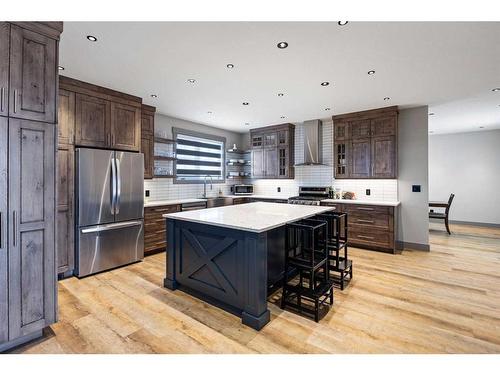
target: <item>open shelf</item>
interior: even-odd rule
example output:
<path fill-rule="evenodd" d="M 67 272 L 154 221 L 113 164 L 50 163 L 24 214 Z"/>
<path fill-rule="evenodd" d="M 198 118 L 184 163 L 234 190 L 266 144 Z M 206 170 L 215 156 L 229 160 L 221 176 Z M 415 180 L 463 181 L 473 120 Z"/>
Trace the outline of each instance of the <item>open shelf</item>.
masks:
<path fill-rule="evenodd" d="M 176 143 L 176 141 L 172 139 L 164 138 L 155 136 L 154 138 L 154 142 L 161 143 L 168 143 L 166 144 Z"/>

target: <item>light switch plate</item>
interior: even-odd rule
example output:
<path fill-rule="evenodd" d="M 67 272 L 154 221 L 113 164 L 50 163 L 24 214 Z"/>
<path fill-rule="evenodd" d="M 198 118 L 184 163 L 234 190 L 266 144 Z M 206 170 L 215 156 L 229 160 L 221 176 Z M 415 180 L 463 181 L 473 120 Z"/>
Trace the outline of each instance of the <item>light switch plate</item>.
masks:
<path fill-rule="evenodd" d="M 412 185 L 412 192 L 421 192 L 421 185 Z"/>

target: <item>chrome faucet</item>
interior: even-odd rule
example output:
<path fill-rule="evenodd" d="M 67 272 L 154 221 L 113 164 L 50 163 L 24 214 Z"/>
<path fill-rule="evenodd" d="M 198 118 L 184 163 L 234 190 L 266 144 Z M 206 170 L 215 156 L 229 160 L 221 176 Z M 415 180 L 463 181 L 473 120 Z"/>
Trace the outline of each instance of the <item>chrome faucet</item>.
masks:
<path fill-rule="evenodd" d="M 211 182 L 210 183 L 210 190 L 214 189 L 213 188 L 213 180 L 212 176 L 208 175 L 207 174 L 204 178 L 204 189 L 203 198 L 207 198 L 206 189 L 207 181 L 207 177 L 209 177 Z"/>

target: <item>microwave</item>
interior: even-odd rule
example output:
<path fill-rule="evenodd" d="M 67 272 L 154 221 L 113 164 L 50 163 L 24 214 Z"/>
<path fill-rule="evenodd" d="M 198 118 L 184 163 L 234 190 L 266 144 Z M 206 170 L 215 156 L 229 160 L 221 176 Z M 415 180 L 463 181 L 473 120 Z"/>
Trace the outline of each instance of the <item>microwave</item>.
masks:
<path fill-rule="evenodd" d="M 254 191 L 254 186 L 250 184 L 236 184 L 231 187 L 231 192 L 235 195 L 252 195 Z"/>

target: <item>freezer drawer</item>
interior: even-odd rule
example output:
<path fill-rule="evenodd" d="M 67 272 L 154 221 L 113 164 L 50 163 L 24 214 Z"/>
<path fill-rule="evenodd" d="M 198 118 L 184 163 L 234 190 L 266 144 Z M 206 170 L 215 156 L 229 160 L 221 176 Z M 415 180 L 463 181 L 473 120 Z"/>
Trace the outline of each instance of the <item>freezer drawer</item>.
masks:
<path fill-rule="evenodd" d="M 143 220 L 132 221 L 78 228 L 77 265 L 76 276 L 81 277 L 138 261 L 144 259 L 144 235 Z"/>

